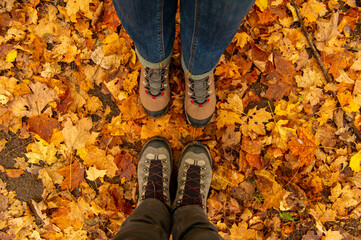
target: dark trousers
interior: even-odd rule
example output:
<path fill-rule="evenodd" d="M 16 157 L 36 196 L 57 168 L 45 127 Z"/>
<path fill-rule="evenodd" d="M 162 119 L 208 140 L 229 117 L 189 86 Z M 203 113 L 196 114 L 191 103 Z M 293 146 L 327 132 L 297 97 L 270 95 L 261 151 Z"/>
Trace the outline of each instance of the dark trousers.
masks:
<path fill-rule="evenodd" d="M 123 223 L 118 233 L 114 236 L 113 240 L 168 240 L 171 232 L 173 240 L 218 240 L 222 239 L 217 230 L 209 220 L 201 207 L 194 205 L 179 207 L 172 215 L 164 203 L 156 199 L 145 199 Z"/>

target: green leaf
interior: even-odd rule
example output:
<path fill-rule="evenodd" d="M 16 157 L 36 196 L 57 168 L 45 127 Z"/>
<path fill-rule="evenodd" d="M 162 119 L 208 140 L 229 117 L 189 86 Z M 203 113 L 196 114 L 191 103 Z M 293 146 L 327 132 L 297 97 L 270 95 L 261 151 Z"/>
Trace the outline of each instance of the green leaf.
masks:
<path fill-rule="evenodd" d="M 280 212 L 279 215 L 284 218 L 288 220 L 293 222 L 294 220 L 292 216 L 291 216 L 289 212 Z"/>

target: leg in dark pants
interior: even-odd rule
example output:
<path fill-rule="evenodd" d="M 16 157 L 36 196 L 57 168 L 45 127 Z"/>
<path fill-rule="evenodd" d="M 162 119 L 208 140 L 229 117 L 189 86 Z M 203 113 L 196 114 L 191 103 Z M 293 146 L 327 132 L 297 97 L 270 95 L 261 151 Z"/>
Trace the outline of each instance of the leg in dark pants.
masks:
<path fill-rule="evenodd" d="M 113 240 L 147 240 L 151 239 L 158 240 L 168 240 L 169 238 L 171 226 L 171 217 L 168 209 L 165 204 L 158 200 L 153 198 L 145 199 L 126 220 L 122 225 L 118 233 L 114 236 Z"/>

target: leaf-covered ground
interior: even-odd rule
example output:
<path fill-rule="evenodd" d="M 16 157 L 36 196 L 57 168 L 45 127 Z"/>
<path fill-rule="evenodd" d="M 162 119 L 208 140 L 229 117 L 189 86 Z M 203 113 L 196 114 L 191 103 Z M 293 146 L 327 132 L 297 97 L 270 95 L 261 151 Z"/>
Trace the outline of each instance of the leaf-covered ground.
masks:
<path fill-rule="evenodd" d="M 120 24 L 110 0 L 58 0 L 54 1 L 26 0 L 0 0 L 0 222 L 0 239 L 109 239 L 116 233 L 120 225 L 134 210 L 138 198 L 136 173 L 137 157 L 144 142 L 151 137 L 158 135 L 168 138 L 177 161 L 183 146 L 194 139 L 209 145 L 214 161 L 214 170 L 208 206 L 208 216 L 226 240 L 255 239 L 356 239 L 361 237 L 361 175 L 360 171 L 361 149 L 360 139 L 361 121 L 360 109 L 361 103 L 361 9 L 357 0 L 318 0 L 296 1 L 307 32 L 317 49 L 325 71 L 331 78 L 327 81 L 302 30 L 295 7 L 287 0 L 258 0 L 224 54 L 215 70 L 218 102 L 216 115 L 209 126 L 203 129 L 197 129 L 187 125 L 183 111 L 184 87 L 180 59 L 179 17 L 177 15 L 176 38 L 171 64 L 172 99 L 169 113 L 160 119 L 149 118 L 141 107 L 137 93 L 140 64 L 135 55 L 133 43 Z"/>

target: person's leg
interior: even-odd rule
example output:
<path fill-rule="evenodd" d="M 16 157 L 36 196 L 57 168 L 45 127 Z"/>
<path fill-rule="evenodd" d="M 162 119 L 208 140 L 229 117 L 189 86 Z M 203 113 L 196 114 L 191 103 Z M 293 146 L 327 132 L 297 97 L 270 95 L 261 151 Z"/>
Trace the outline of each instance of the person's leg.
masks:
<path fill-rule="evenodd" d="M 158 137 L 153 137 L 144 146 L 140 154 L 137 171 L 139 187 L 139 196 L 138 205 L 134 212 L 130 215 L 122 225 L 119 231 L 114 238 L 116 240 L 122 240 L 126 239 L 131 240 L 143 240 L 147 239 L 162 240 L 169 239 L 171 226 L 170 205 L 171 207 L 169 188 L 173 162 L 172 160 L 171 149 L 168 143 L 165 139 Z"/>
<path fill-rule="evenodd" d="M 188 206 L 179 207 L 174 213 L 173 216 L 173 223 L 172 232 L 174 240 L 205 240 L 203 239 L 212 240 L 218 240 L 222 239 L 214 225 L 208 220 L 207 216 L 202 208 L 196 205 L 190 205 Z"/>
<path fill-rule="evenodd" d="M 188 122 L 196 127 L 203 127 L 207 125 L 211 119 L 215 110 L 216 103 L 215 86 L 213 74 L 213 69 L 217 64 L 220 57 L 235 35 L 243 19 L 253 5 L 254 0 L 211 0 L 207 1 L 197 0 L 181 0 L 180 11 L 181 25 L 182 66 L 185 73 L 185 81 L 186 85 L 185 98 L 185 112 Z"/>
<path fill-rule="evenodd" d="M 159 240 L 168 240 L 170 231 L 171 223 L 171 219 L 169 211 L 165 204 L 158 200 L 153 198 L 151 198 L 143 201 L 127 219 L 123 223 L 119 231 L 113 238 L 113 240 L 146 240 L 150 239 Z"/>
<path fill-rule="evenodd" d="M 178 168 L 178 177 L 177 181 L 178 185 L 177 191 L 173 206 L 173 218 L 172 235 L 174 240 L 201 240 L 205 239 L 209 240 L 222 239 L 219 235 L 216 229 L 208 219 L 206 213 L 206 201 L 210 186 L 212 175 L 212 162 L 210 154 L 206 146 L 197 142 L 193 142 L 186 146 L 180 158 Z"/>
<path fill-rule="evenodd" d="M 177 0 L 113 0 L 114 6 L 121 23 L 135 44 L 138 56 L 143 66 L 155 69 L 165 66 L 169 62 L 173 47 L 175 32 L 175 17 L 177 6 Z"/>
<path fill-rule="evenodd" d="M 193 79 L 199 79 L 204 77 L 210 75 L 213 69 L 217 64 L 222 53 L 232 40 L 238 29 L 243 19 L 249 11 L 256 0 L 211 0 L 207 1 L 197 0 L 181 0 L 180 10 L 181 22 L 181 32 L 182 60 L 184 71 L 195 75 Z"/>
<path fill-rule="evenodd" d="M 168 65 L 170 61 L 172 52 L 175 34 L 175 17 L 177 6 L 177 0 L 113 0 L 114 6 L 123 26 L 133 41 L 135 45 L 137 55 L 142 65 L 139 84 L 139 96 L 143 107 L 148 114 L 153 117 L 160 117 L 166 113 L 168 109 L 170 101 L 169 72 Z"/>

